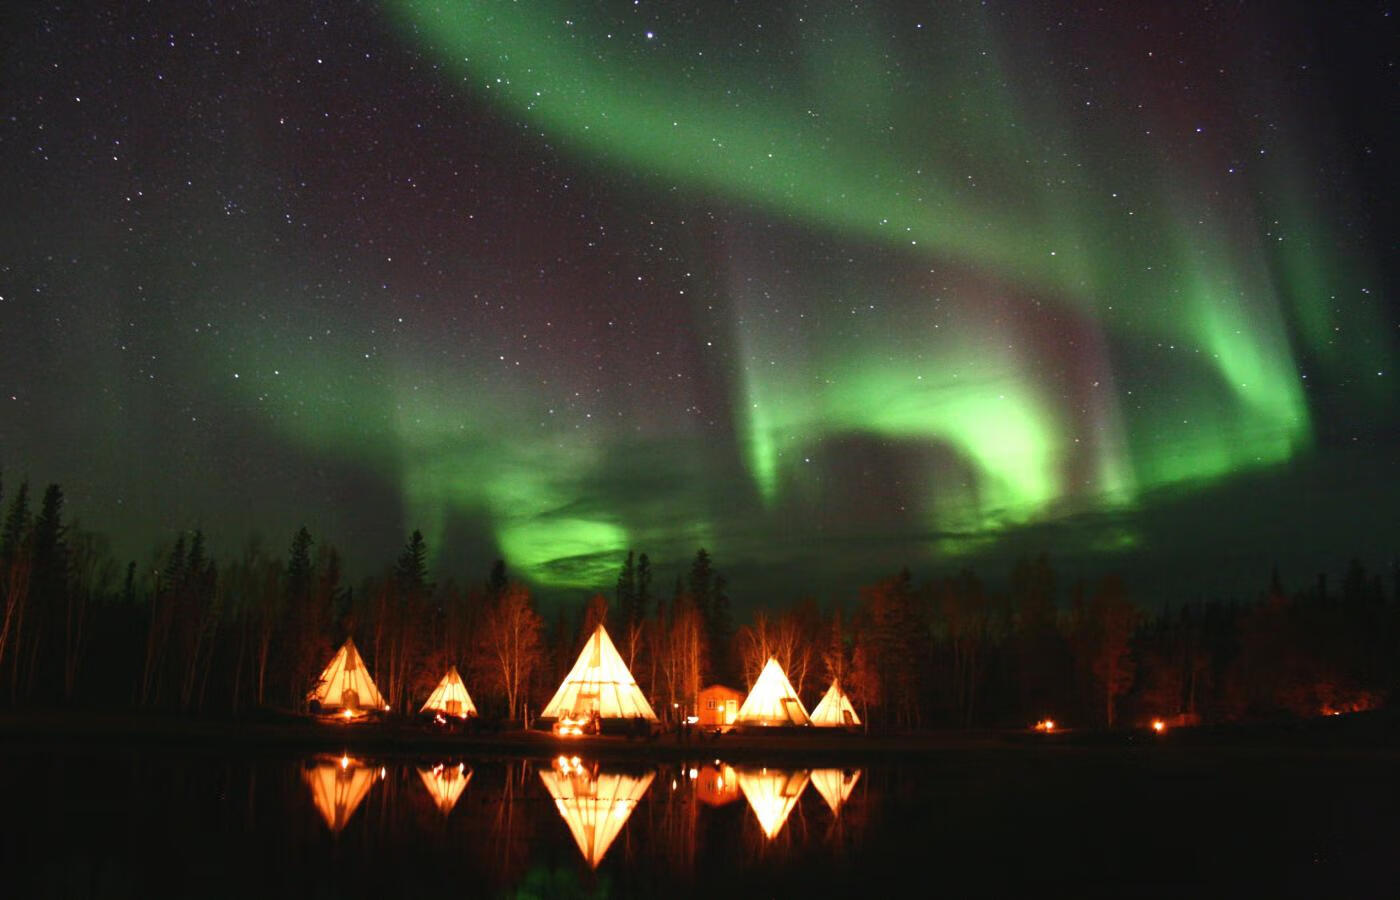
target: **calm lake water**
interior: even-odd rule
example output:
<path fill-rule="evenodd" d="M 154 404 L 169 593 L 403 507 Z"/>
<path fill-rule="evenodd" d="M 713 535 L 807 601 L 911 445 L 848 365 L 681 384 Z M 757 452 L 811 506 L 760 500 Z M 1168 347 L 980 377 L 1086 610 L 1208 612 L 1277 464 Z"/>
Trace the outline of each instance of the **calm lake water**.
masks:
<path fill-rule="evenodd" d="M 1163 749 L 1013 748 L 928 754 L 915 762 L 839 767 L 732 765 L 713 757 L 678 763 L 612 764 L 569 755 L 552 759 L 370 758 L 339 752 L 302 756 L 0 747 L 4 897 L 297 896 L 834 896 L 1063 893 L 1187 895 L 1200 893 L 1393 896 L 1400 869 L 1400 808 L 1393 756 Z"/>

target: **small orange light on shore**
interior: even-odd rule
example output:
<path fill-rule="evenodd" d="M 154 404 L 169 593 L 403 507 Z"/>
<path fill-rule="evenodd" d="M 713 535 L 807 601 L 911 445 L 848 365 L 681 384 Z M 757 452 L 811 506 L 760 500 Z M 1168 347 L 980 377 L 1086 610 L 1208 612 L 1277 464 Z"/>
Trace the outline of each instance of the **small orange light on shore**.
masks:
<path fill-rule="evenodd" d="M 1166 729 L 1166 725 L 1164 721 L 1160 719 L 1154 719 L 1151 724 L 1153 731 L 1159 734 L 1164 733 Z"/>
<path fill-rule="evenodd" d="M 343 755 L 340 761 L 340 765 L 343 770 L 348 769 L 349 762 L 348 755 Z"/>
<path fill-rule="evenodd" d="M 1042 732 L 1053 732 L 1056 726 L 1054 720 L 1049 719 L 1045 719 L 1035 723 L 1034 730 Z"/>
<path fill-rule="evenodd" d="M 349 709 L 345 709 L 342 714 L 345 719 L 349 719 L 353 717 L 353 712 Z"/>

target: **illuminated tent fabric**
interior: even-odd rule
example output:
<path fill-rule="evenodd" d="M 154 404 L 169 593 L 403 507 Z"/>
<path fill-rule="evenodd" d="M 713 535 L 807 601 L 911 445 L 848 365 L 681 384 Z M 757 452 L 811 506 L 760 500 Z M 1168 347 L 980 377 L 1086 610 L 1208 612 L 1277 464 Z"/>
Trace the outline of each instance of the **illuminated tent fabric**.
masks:
<path fill-rule="evenodd" d="M 374 784 L 375 772 L 346 757 L 333 760 L 321 760 L 304 770 L 304 777 L 312 792 L 313 802 L 332 832 L 337 833 L 343 829 Z"/>
<path fill-rule="evenodd" d="M 322 673 L 315 688 L 307 695 L 307 702 L 319 702 L 322 709 L 329 710 L 343 709 L 353 711 L 386 708 L 386 703 L 374 683 L 351 638 L 347 640 Z"/>
<path fill-rule="evenodd" d="M 473 775 L 473 771 L 461 764 L 452 767 L 439 764 L 430 769 L 418 767 L 417 771 L 439 810 L 444 816 L 450 813 Z"/>
<path fill-rule="evenodd" d="M 805 770 L 788 771 L 769 769 L 739 771 L 738 783 L 767 838 L 771 840 L 780 832 L 786 820 L 808 783 L 810 774 Z"/>
<path fill-rule="evenodd" d="M 596 711 L 601 719 L 641 719 L 656 721 L 656 716 L 603 626 L 599 624 L 582 650 L 576 663 L 541 714 L 540 719 L 557 719 L 563 716 L 583 718 Z"/>
<path fill-rule="evenodd" d="M 838 681 L 834 681 L 811 714 L 811 721 L 814 726 L 829 727 L 844 727 L 861 725 L 860 720 L 848 697 L 840 687 Z"/>
<path fill-rule="evenodd" d="M 451 666 L 423 706 L 420 712 L 437 712 L 442 714 L 464 718 L 478 713 L 455 666 Z"/>
<path fill-rule="evenodd" d="M 737 724 L 770 726 L 805 725 L 809 723 L 809 716 L 776 659 L 770 658 L 738 712 Z"/>
<path fill-rule="evenodd" d="M 810 776 L 813 785 L 823 798 L 833 813 L 839 813 L 840 808 L 849 797 L 861 774 L 860 770 L 846 770 L 834 768 L 813 769 Z"/>
<path fill-rule="evenodd" d="M 582 854 L 592 868 L 596 868 L 647 790 L 655 776 L 654 771 L 639 775 L 598 773 L 560 757 L 552 769 L 539 772 L 544 785 L 569 828 Z"/>

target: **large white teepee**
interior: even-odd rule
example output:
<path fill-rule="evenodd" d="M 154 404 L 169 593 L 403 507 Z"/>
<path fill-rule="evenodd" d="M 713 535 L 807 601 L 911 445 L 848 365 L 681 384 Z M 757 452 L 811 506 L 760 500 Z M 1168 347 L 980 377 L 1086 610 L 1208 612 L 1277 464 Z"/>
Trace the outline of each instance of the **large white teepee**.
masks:
<path fill-rule="evenodd" d="M 546 720 L 566 717 L 581 719 L 596 713 L 600 719 L 641 719 L 656 721 L 656 716 L 603 626 L 599 624 L 582 650 L 576 663 L 539 717 Z"/>
<path fill-rule="evenodd" d="M 478 714 L 476 709 L 455 666 L 451 666 L 423 706 L 420 712 L 435 712 L 446 715 L 464 718 Z"/>
<path fill-rule="evenodd" d="M 638 775 L 597 772 L 577 763 L 577 756 L 571 760 L 560 756 L 551 769 L 539 773 L 561 816 L 567 824 L 581 852 L 591 867 L 597 867 L 655 777 L 654 771 Z"/>
<path fill-rule="evenodd" d="M 749 770 L 738 772 L 738 782 L 766 837 L 771 840 L 780 832 L 787 818 L 805 789 L 810 777 L 806 770 L 779 770 L 763 768 L 757 771 Z"/>
<path fill-rule="evenodd" d="M 740 725 L 783 726 L 809 724 L 809 716 L 781 667 L 774 658 L 769 658 L 760 675 L 739 710 L 736 722 Z"/>
<path fill-rule="evenodd" d="M 812 770 L 810 775 L 812 783 L 834 814 L 839 812 L 840 808 L 850 796 L 861 774 L 860 769 L 850 769 L 825 768 Z"/>
<path fill-rule="evenodd" d="M 343 710 L 351 714 L 369 710 L 387 710 L 387 705 L 379 692 L 351 638 L 347 640 L 322 673 L 315 687 L 307 696 L 308 703 L 316 701 L 323 710 Z"/>
<path fill-rule="evenodd" d="M 811 721 L 814 726 L 831 727 L 846 727 L 859 726 L 861 722 L 848 697 L 841 688 L 838 681 L 834 681 L 811 714 Z"/>
<path fill-rule="evenodd" d="M 314 803 L 331 831 L 337 833 L 342 830 L 374 784 L 374 771 L 345 756 L 338 759 L 321 759 L 304 771 L 305 780 L 311 789 Z"/>

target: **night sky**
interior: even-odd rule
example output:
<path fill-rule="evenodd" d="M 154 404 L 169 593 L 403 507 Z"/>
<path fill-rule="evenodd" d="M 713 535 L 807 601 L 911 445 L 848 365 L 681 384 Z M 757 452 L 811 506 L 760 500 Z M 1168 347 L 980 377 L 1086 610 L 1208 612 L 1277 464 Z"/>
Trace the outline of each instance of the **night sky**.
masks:
<path fill-rule="evenodd" d="M 1395 173 L 1398 35 L 1387 4 L 668 2 L 156 3 L 6 8 L 0 143 L 5 216 L 0 233 L 0 461 L 7 503 L 20 480 L 63 483 L 70 517 L 111 536 L 116 554 L 144 561 L 181 529 L 203 527 L 217 553 L 236 554 L 253 532 L 280 554 L 300 524 L 341 549 L 354 576 L 379 571 L 421 527 L 438 577 L 480 580 L 496 555 L 547 595 L 610 588 L 627 547 L 652 554 L 661 590 L 700 545 L 708 547 L 744 609 L 807 594 L 835 600 L 907 563 L 921 577 L 973 565 L 995 583 L 1018 554 L 1049 551 L 1064 580 L 1117 570 L 1143 602 L 1254 595 L 1275 562 L 1294 585 L 1356 556 L 1381 569 L 1399 549 Z"/>

